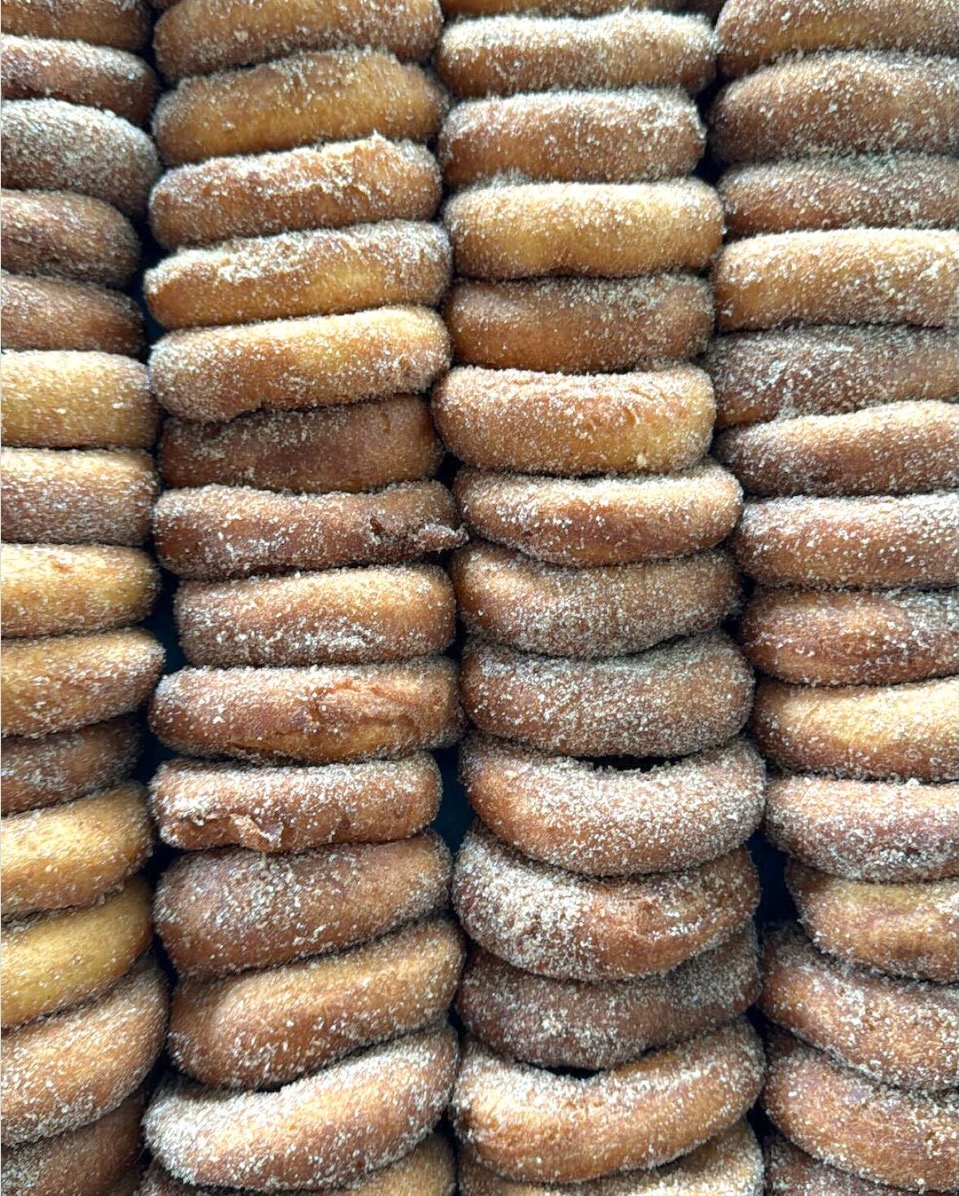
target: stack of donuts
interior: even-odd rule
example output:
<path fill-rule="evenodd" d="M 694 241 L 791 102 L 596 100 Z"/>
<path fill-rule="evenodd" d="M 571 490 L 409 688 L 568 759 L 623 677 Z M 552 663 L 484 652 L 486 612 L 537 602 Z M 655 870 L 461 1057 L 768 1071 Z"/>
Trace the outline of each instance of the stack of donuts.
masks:
<path fill-rule="evenodd" d="M 167 1010 L 165 981 L 147 952 L 151 939 L 151 895 L 140 873 L 154 845 L 144 789 L 131 779 L 141 744 L 134 713 L 152 691 L 162 669 L 163 650 L 138 624 L 150 611 L 158 590 L 158 571 L 141 547 L 147 538 L 157 479 L 150 455 L 158 422 L 141 357 L 145 344 L 140 310 L 120 289 L 130 285 L 139 265 L 140 242 L 132 221 L 142 218 L 159 163 L 144 130 L 156 92 L 153 72 L 137 54 L 147 37 L 146 6 L 124 0 L 52 5 L 15 0 L 3 7 L 2 305 L 2 597 L 3 775 L 0 825 L 3 1193 L 7 1196 L 119 1196 L 137 1186 L 143 1082 L 161 1049 Z"/>
<path fill-rule="evenodd" d="M 159 450 L 167 491 L 158 504 L 154 528 L 158 557 L 181 581 L 174 603 L 177 631 L 188 666 L 164 679 L 153 700 L 151 726 L 179 756 L 161 766 L 150 792 L 162 839 L 183 852 L 161 879 L 155 908 L 159 934 L 178 978 L 167 1047 L 176 1070 L 147 1110 L 146 1136 L 156 1160 L 144 1191 L 326 1189 L 447 1196 L 453 1189 L 452 1153 L 432 1131 L 449 1099 L 459 1050 L 446 1019 L 463 962 L 461 936 L 448 916 L 451 856 L 429 826 L 440 803 L 440 775 L 429 750 L 456 740 L 460 720 L 455 665 L 442 654 L 454 637 L 455 599 L 446 572 L 425 560 L 462 542 L 452 496 L 434 477 L 442 455 L 423 393 L 449 363 L 448 337 L 435 307 L 449 282 L 450 252 L 446 233 L 432 220 L 440 199 L 440 171 L 424 144 L 440 126 L 442 93 L 423 68 L 442 24 L 436 0 L 320 5 L 182 0 L 159 16 L 154 41 L 157 65 L 172 86 L 157 108 L 154 133 L 169 170 L 150 199 L 152 228 L 169 255 L 144 280 L 148 305 L 168 333 L 154 346 L 150 366 L 153 389 L 168 414 Z"/>
<path fill-rule="evenodd" d="M 720 182 L 731 238 L 714 269 L 720 330 L 707 358 L 718 394 L 718 452 L 752 496 L 733 542 L 738 561 L 756 585 L 741 627 L 743 648 L 761 675 L 752 722 L 758 745 L 777 771 L 767 787 L 766 831 L 772 843 L 788 854 L 787 881 L 801 924 L 775 929 L 765 942 L 763 1009 L 774 1026 L 764 1107 L 781 1134 L 770 1146 L 768 1186 L 773 1193 L 957 1190 L 957 594 L 957 461 L 957 7 L 927 0 L 728 0 L 719 19 L 720 65 L 729 79 L 711 114 L 715 148 L 731 168 Z"/>

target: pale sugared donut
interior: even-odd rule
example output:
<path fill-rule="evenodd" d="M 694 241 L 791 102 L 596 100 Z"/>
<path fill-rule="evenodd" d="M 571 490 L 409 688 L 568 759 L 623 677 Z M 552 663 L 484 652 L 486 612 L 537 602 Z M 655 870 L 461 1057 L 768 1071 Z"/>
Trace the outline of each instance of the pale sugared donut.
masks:
<path fill-rule="evenodd" d="M 2 337 L 0 345 L 4 350 L 56 350 L 97 351 L 134 357 L 142 356 L 146 346 L 142 314 L 134 301 L 121 293 L 94 285 L 46 277 L 27 277 L 3 273 L 0 289 L 0 310 L 2 314 Z"/>
<path fill-rule="evenodd" d="M 151 137 L 120 116 L 56 99 L 13 100 L 5 103 L 2 186 L 15 189 L 60 190 L 89 195 L 109 203 L 128 216 L 137 217 L 146 214 L 148 193 L 160 172 L 160 164 Z"/>
<path fill-rule="evenodd" d="M 891 1196 L 889 1185 L 880 1185 L 829 1165 L 802 1151 L 779 1134 L 773 1134 L 766 1143 L 764 1151 L 767 1191 L 773 1196 L 872 1196 Z"/>
<path fill-rule="evenodd" d="M 151 892 L 147 882 L 137 875 L 123 889 L 91 906 L 6 923 L 0 951 L 0 975 L 3 983 L 2 1024 L 5 1029 L 78 1004 L 104 992 L 125 975 L 149 945 L 152 937 Z"/>
<path fill-rule="evenodd" d="M 47 0 L 11 0 L 3 6 L 2 29 L 5 34 L 63 39 L 113 47 L 130 51 L 140 50 L 148 40 L 150 27 L 149 9 L 143 0 L 56 0 L 55 4 Z"/>
<path fill-rule="evenodd" d="M 702 363 L 712 377 L 717 405 L 717 429 L 782 417 L 837 414 L 904 400 L 937 399 L 956 403 L 959 386 L 957 335 L 955 331 L 899 327 L 820 327 L 715 337 Z"/>
<path fill-rule="evenodd" d="M 744 1019 L 711 1034 L 651 1054 L 635 1062 L 582 1078 L 560 1075 L 501 1057 L 474 1041 L 468 1042 L 452 1099 L 451 1114 L 458 1137 L 477 1161 L 504 1176 L 527 1181 L 570 1183 L 637 1168 L 650 1168 L 673 1160 L 737 1123 L 756 1098 L 763 1080 L 763 1051 L 756 1033 Z"/>
<path fill-rule="evenodd" d="M 464 467 L 457 475 L 453 491 L 470 532 L 550 563 L 582 567 L 633 564 L 683 555 L 713 547 L 733 529 L 741 512 L 741 489 L 734 476 L 709 459 L 675 475 L 634 475 L 577 479 L 515 474 L 492 474 Z"/>
<path fill-rule="evenodd" d="M 695 94 L 713 78 L 715 53 L 713 32 L 702 18 L 629 10 L 580 20 L 531 15 L 493 17 L 487 20 L 456 22 L 446 25 L 436 53 L 436 69 L 442 81 L 455 96 L 473 97 L 559 90 L 615 90 L 639 86 L 680 87 Z"/>
<path fill-rule="evenodd" d="M 459 1052 L 455 1033 L 446 1026 L 411 1034 L 363 1052 L 274 1091 L 227 1094 L 185 1081 L 164 1084 L 152 1102 L 144 1121 L 147 1142 L 154 1156 L 172 1175 L 192 1184 L 221 1184 L 272 1190 L 303 1187 L 311 1190 L 345 1185 L 405 1156 L 429 1133 L 441 1116 L 453 1087 Z"/>
<path fill-rule="evenodd" d="M 551 1068 L 605 1069 L 639 1058 L 644 1052 L 710 1030 L 737 1017 L 758 997 L 760 989 L 756 937 L 751 923 L 727 940 L 664 974 L 623 981 L 598 984 L 553 979 L 524 972 L 482 950 L 473 951 L 457 997 L 457 1009 L 469 1032 L 500 1054 Z"/>
<path fill-rule="evenodd" d="M 5 1034 L 2 1092 L 3 1144 L 17 1144 L 73 1130 L 101 1118 L 122 1103 L 144 1079 L 161 1050 L 167 1019 L 167 987 L 163 976 L 154 961 L 146 959 L 103 997 Z"/>
<path fill-rule="evenodd" d="M 719 158 L 729 163 L 777 161 L 781 159 L 836 154 L 910 152 L 955 156 L 957 147 L 958 80 L 950 58 L 929 58 L 883 53 L 842 52 L 813 54 L 784 61 L 730 84 L 719 93 L 711 111 L 711 143 Z"/>
<path fill-rule="evenodd" d="M 955 987 L 893 979 L 846 964 L 819 952 L 794 926 L 782 926 L 767 932 L 763 956 L 763 992 L 759 1006 L 769 1019 L 848 1066 L 864 1072 L 876 1080 L 901 1087 L 934 1091 L 953 1086 L 957 1071 L 957 991 Z"/>
<path fill-rule="evenodd" d="M 475 541 L 453 556 L 449 566 L 457 594 L 458 612 L 468 631 L 524 651 L 558 656 L 603 657 L 634 653 L 676 636 L 708 631 L 735 611 L 739 597 L 738 575 L 731 557 L 721 550 L 643 564 L 583 569 L 552 566 L 482 541 Z"/>
<path fill-rule="evenodd" d="M 713 390 L 707 374 L 691 365 L 644 373 L 570 376 L 513 370 L 490 370 L 473 367 L 454 369 L 435 386 L 432 399 L 433 416 L 447 449 L 465 463 L 482 469 L 570 475 L 615 472 L 669 472 L 695 464 L 709 448 L 714 412 Z"/>
<path fill-rule="evenodd" d="M 743 571 L 762 584 L 776 586 L 877 588 L 902 586 L 953 586 L 957 576 L 957 494 L 941 492 L 927 495 L 851 497 L 790 497 L 748 502 L 730 544 Z"/>
<path fill-rule="evenodd" d="M 212 329 L 192 329 L 168 334 L 152 347 L 150 366 L 151 387 L 159 402 L 171 413 L 185 419 L 204 422 L 228 420 L 246 412 L 325 406 L 425 390 L 449 363 L 449 337 L 438 314 L 421 308 L 401 307 L 330 316 L 319 316 Z"/>
<path fill-rule="evenodd" d="M 339 50 L 298 55 L 246 69 L 187 79 L 162 96 L 154 114 L 153 131 L 164 161 L 172 165 L 234 155 L 286 150 L 318 142 L 351 140 L 377 133 L 394 140 L 428 141 L 439 131 L 445 102 L 440 88 L 420 67 L 404 64 L 380 51 Z"/>
<path fill-rule="evenodd" d="M 150 224 L 162 246 L 203 245 L 238 237 L 253 237 L 310 228 L 338 227 L 387 220 L 428 220 L 436 213 L 441 191 L 438 167 L 432 154 L 424 147 L 407 142 L 395 143 L 375 134 L 362 140 L 298 148 L 284 153 L 224 158 L 168 171 L 153 190 L 150 200 Z"/>
<path fill-rule="evenodd" d="M 604 876 L 662 872 L 693 866 L 728 852 L 746 840 L 758 826 L 763 812 L 763 763 L 746 742 L 737 739 L 725 747 L 647 770 L 600 769 L 584 761 L 544 754 L 495 739 L 473 736 L 465 742 L 460 759 L 461 778 L 471 805 L 482 820 L 499 838 L 532 858 L 583 874 Z"/>
<path fill-rule="evenodd" d="M 956 591 L 831 592 L 794 590 L 756 591 L 747 607 L 739 631 L 744 652 L 756 668 L 783 681 L 815 685 L 885 685 L 924 680 L 957 672 L 958 605 Z"/>
<path fill-rule="evenodd" d="M 884 227 L 948 228 L 955 222 L 958 203 L 958 163 L 949 157 L 904 154 L 900 155 L 811 160 L 732 168 L 720 180 L 717 187 L 724 204 L 726 232 L 729 238 L 812 229 L 831 229 L 864 225 Z"/>
<path fill-rule="evenodd" d="M 447 17 L 467 16 L 486 16 L 509 13 L 525 13 L 536 15 L 569 16 L 587 17 L 617 11 L 623 7 L 622 0 L 441 0 L 442 8 Z M 630 8 L 637 9 L 655 8 L 666 11 L 673 11 L 684 6 L 681 0 L 633 0 Z"/>
<path fill-rule="evenodd" d="M 158 501 L 154 516 L 154 547 L 162 564 L 181 577 L 214 580 L 295 569 L 318 570 L 355 565 L 395 564 L 443 552 L 461 545 L 465 539 L 451 494 L 440 482 L 407 483 L 370 494 L 286 495 L 216 486 L 165 492 Z"/>
<path fill-rule="evenodd" d="M 803 775 L 772 778 L 766 785 L 765 835 L 776 847 L 813 868 L 846 878 L 885 882 L 923 881 L 955 876 L 958 872 L 957 784 L 926 784 L 913 780 L 905 782 L 861 782 Z"/>
<path fill-rule="evenodd" d="M 933 1094 L 913 1092 L 878 1083 L 858 1072 L 831 1061 L 828 1055 L 805 1046 L 790 1035 L 776 1034 L 770 1054 L 770 1068 L 761 1101 L 772 1122 L 788 1138 L 816 1158 L 867 1179 L 915 1191 L 955 1191 L 957 1170 L 957 1096 L 952 1092 Z"/>
<path fill-rule="evenodd" d="M 752 916 L 759 897 L 757 873 L 743 848 L 691 870 L 609 880 L 584 877 L 528 858 L 504 844 L 479 824 L 466 836 L 457 858 L 453 883 L 453 904 L 463 928 L 477 944 L 522 970 L 559 979 L 590 981 L 624 980 L 665 972 L 726 939 Z"/>
<path fill-rule="evenodd" d="M 130 222 L 114 208 L 98 199 L 59 192 L 21 192 L 5 190 L 2 194 L 0 236 L 4 268 L 14 274 L 42 275 L 122 287 L 130 281 L 139 263 L 140 243 Z"/>
<path fill-rule="evenodd" d="M 46 448 L 117 447 L 146 450 L 154 443 L 158 420 L 157 406 L 150 394 L 146 366 L 123 356 L 94 352 L 50 351 L 46 352 L 4 353 L 0 361 L 3 395 L 0 423 L 3 443 L 8 446 Z"/>
<path fill-rule="evenodd" d="M 273 1088 L 326 1066 L 353 1051 L 429 1026 L 445 1016 L 452 1001 L 463 964 L 462 938 L 452 922 L 441 917 L 408 925 L 394 933 L 337 954 L 211 981 L 182 980 L 174 995 L 167 1048 L 175 1067 L 205 1084 L 237 1088 Z"/>
<path fill-rule="evenodd" d="M 499 283 L 460 282 L 452 286 L 443 313 L 458 361 L 495 368 L 586 373 L 643 369 L 662 363 L 690 358 L 703 351 L 712 335 L 714 314 L 712 293 L 706 281 L 690 275 L 680 274 L 631 279 L 553 279 Z"/>
<path fill-rule="evenodd" d="M 493 281 L 549 276 L 629 277 L 683 269 L 702 270 L 721 244 L 723 229 L 722 206 L 714 189 L 695 179 L 622 184 L 568 182 L 517 184 L 504 183 L 469 190 L 451 198 L 444 210 L 444 223 L 450 236 L 458 275 Z"/>
<path fill-rule="evenodd" d="M 4 701 L 0 725 L 3 734 L 36 736 L 72 730 L 134 711 L 146 700 L 160 676 L 164 661 L 164 650 L 149 632 L 135 628 L 77 636 L 48 637 L 6 641 L 0 654 Z"/>

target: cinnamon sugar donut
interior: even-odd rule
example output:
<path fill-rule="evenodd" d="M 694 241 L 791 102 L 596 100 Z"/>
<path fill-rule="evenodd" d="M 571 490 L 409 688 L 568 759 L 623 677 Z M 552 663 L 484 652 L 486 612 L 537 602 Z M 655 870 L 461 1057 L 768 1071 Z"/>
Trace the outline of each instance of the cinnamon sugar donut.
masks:
<path fill-rule="evenodd" d="M 375 134 L 360 140 L 299 148 L 283 153 L 231 157 L 175 169 L 164 174 L 150 196 L 150 223 L 156 239 L 165 247 L 209 244 L 237 237 L 255 237 L 312 228 L 331 228 L 388 220 L 429 220 L 436 212 L 441 192 L 439 172 L 434 156 L 424 147 L 408 142 L 395 143 Z"/>
<path fill-rule="evenodd" d="M 143 0 L 59 0 L 54 4 L 41 0 L 10 0 L 3 5 L 2 28 L 4 34 L 72 40 L 132 51 L 140 50 L 148 40 L 150 25 L 149 9 Z"/>
<path fill-rule="evenodd" d="M 131 280 L 139 264 L 140 242 L 130 222 L 113 207 L 92 197 L 56 192 L 22 192 L 3 190 L 1 202 L 0 244 L 5 269 L 15 274 L 42 275 L 122 287 Z"/>
<path fill-rule="evenodd" d="M 145 349 L 143 318 L 135 302 L 123 294 L 94 285 L 44 277 L 31 277 L 3 274 L 0 289 L 0 308 L 3 324 L 0 345 L 4 350 L 61 350 L 94 351 L 140 357 Z"/>
<path fill-rule="evenodd" d="M 162 564 L 181 577 L 215 580 L 297 569 L 318 570 L 355 565 L 394 564 L 449 550 L 465 540 L 449 490 L 437 482 L 401 484 L 373 494 L 297 496 L 215 486 L 165 492 L 157 502 L 154 517 L 154 547 Z"/>
<path fill-rule="evenodd" d="M 246 412 L 325 406 L 425 390 L 449 362 L 449 338 L 438 314 L 412 306 L 209 329 L 191 329 L 166 335 L 152 347 L 150 366 L 151 386 L 158 400 L 174 416 L 205 422 L 231 419 Z"/>
<path fill-rule="evenodd" d="M 668 472 L 695 464 L 709 448 L 714 412 L 713 390 L 707 375 L 694 367 L 683 365 L 654 372 L 607 375 L 569 376 L 514 370 L 454 369 L 439 382 L 433 391 L 432 410 L 439 431 L 449 451 L 467 464 L 484 469 L 568 475 L 633 471 Z"/>
<path fill-rule="evenodd" d="M 886 1185 L 880 1185 L 829 1165 L 800 1150 L 780 1135 L 772 1134 L 765 1146 L 765 1178 L 770 1196 L 795 1196 L 798 1192 L 806 1196 L 891 1196 L 891 1189 Z"/>
<path fill-rule="evenodd" d="M 608 879 L 589 878 L 531 860 L 500 841 L 479 823 L 466 837 L 456 859 L 453 884 L 453 904 L 464 931 L 480 946 L 522 970 L 559 979 L 595 982 L 627 979 L 665 972 L 726 939 L 750 918 L 760 896 L 756 872 L 744 848 L 687 871 Z"/>
<path fill-rule="evenodd" d="M 763 1052 L 755 1031 L 743 1020 L 708 1035 L 651 1054 L 638 1061 L 583 1078 L 563 1076 L 499 1057 L 474 1041 L 467 1044 L 452 1100 L 453 1125 L 472 1158 L 500 1174 L 526 1181 L 569 1183 L 636 1168 L 647 1168 L 667 1163 L 734 1125 L 752 1104 L 762 1084 Z"/>

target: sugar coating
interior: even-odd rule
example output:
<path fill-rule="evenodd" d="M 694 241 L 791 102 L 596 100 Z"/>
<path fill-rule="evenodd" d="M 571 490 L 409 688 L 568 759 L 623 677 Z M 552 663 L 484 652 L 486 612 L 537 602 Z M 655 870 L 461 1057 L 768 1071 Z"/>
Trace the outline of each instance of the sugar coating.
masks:
<path fill-rule="evenodd" d="M 764 1151 L 765 1177 L 769 1192 L 778 1196 L 792 1196 L 800 1185 L 807 1196 L 889 1196 L 890 1188 L 833 1167 L 802 1151 L 778 1133 L 774 1133 L 766 1142 Z"/>
<path fill-rule="evenodd" d="M 144 0 L 9 0 L 3 15 L 3 31 L 16 35 L 74 40 L 132 51 L 141 50 L 148 38 L 150 25 L 149 10 Z"/>
<path fill-rule="evenodd" d="M 139 307 L 133 300 L 117 291 L 92 284 L 47 277 L 31 277 L 3 274 L 0 297 L 3 325 L 1 345 L 6 350 L 57 350 L 98 351 L 135 357 L 143 355 L 145 348 L 143 318 Z"/>

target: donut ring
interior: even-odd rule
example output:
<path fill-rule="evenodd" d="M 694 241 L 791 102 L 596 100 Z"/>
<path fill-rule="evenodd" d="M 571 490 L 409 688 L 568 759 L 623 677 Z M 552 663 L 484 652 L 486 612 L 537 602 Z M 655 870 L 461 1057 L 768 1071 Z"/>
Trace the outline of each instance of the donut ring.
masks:
<path fill-rule="evenodd" d="M 512 370 L 454 369 L 434 387 L 431 410 L 447 449 L 465 463 L 482 469 L 569 475 L 634 471 L 668 472 L 696 464 L 709 447 L 714 415 L 713 391 L 708 376 L 693 366 L 679 366 L 650 373 L 568 376 Z"/>
<path fill-rule="evenodd" d="M 1 347 L 6 350 L 55 350 L 98 351 L 135 357 L 143 355 L 146 343 L 141 312 L 134 301 L 118 292 L 93 285 L 51 278 L 29 277 L 3 274 L 0 290 L 0 308 L 3 322 Z"/>
<path fill-rule="evenodd" d="M 771 1196 L 793 1196 L 800 1191 L 806 1196 L 890 1196 L 888 1185 L 880 1185 L 830 1166 L 798 1149 L 779 1134 L 773 1134 L 767 1142 L 765 1149 L 765 1179 Z"/>
<path fill-rule="evenodd" d="M 531 180 L 564 182 L 633 183 L 646 179 L 679 178 L 692 173 L 704 150 L 705 132 L 694 104 L 684 93 L 656 89 L 639 89 L 619 92 L 565 92 L 484 99 L 459 104 L 449 113 L 439 137 L 438 156 L 448 187 L 458 188 L 501 175 L 518 175 Z"/>
<path fill-rule="evenodd" d="M 402 64 L 386 53 L 370 50 L 339 50 L 298 55 L 246 69 L 187 79 L 161 97 L 154 114 L 153 132 L 164 162 L 173 165 L 235 155 L 280 151 L 324 141 L 348 141 L 379 133 L 392 140 L 428 141 L 439 131 L 445 102 L 440 87 L 419 67 Z"/>
<path fill-rule="evenodd" d="M 5 924 L 0 965 L 3 982 L 2 1025 L 6 1029 L 70 1007 L 103 993 L 125 975 L 150 944 L 152 933 L 150 888 L 140 875 L 134 877 L 119 891 L 88 907 L 58 912 Z"/>
<path fill-rule="evenodd" d="M 836 876 L 882 882 L 901 882 L 934 880 L 958 874 L 957 784 L 932 785 L 915 782 L 855 782 L 826 777 L 795 776 L 770 779 L 767 788 L 764 832 L 771 843 L 800 862 Z"/>
<path fill-rule="evenodd" d="M 173 415 L 200 422 L 228 420 L 246 412 L 325 406 L 425 390 L 449 364 L 449 340 L 442 321 L 435 312 L 410 307 L 295 319 L 244 326 L 186 330 L 165 336 L 152 347 L 150 363 L 151 387 L 159 402 Z"/>
<path fill-rule="evenodd" d="M 747 503 L 730 543 L 741 569 L 760 584 L 774 586 L 878 588 L 901 586 L 955 586 L 957 571 L 957 494 L 941 493 L 895 497 L 878 496 L 846 498 L 795 497 Z"/>
<path fill-rule="evenodd" d="M 60 0 L 55 6 L 31 0 L 11 0 L 3 5 L 2 28 L 4 34 L 60 39 L 106 46 L 129 51 L 138 51 L 148 42 L 150 27 L 149 8 L 140 0 Z"/>
<path fill-rule="evenodd" d="M 149 1107 L 144 1124 L 149 1149 L 169 1172 L 191 1184 L 224 1184 L 265 1189 L 340 1186 L 399 1159 L 425 1138 L 442 1114 L 454 1082 L 458 1053 L 456 1034 L 447 1026 L 412 1034 L 354 1056 L 275 1091 L 224 1094 L 185 1082 L 165 1084 Z"/>
<path fill-rule="evenodd" d="M 673 1160 L 735 1124 L 751 1105 L 762 1085 L 763 1051 L 755 1032 L 744 1019 L 711 1034 L 650 1054 L 641 1060 L 583 1078 L 562 1076 L 497 1056 L 476 1042 L 468 1042 L 452 1098 L 451 1114 L 456 1132 L 473 1159 L 498 1173 L 518 1180 L 563 1183 L 584 1181 L 613 1172 L 653 1167 Z M 684 1117 L 675 1116 L 678 1106 L 684 1109 Z"/>
<path fill-rule="evenodd" d="M 688 871 L 602 880 L 582 876 L 528 859 L 478 824 L 468 834 L 457 856 L 453 881 L 453 906 L 465 931 L 480 946 L 523 971 L 564 980 L 606 981 L 631 979 L 667 971 L 728 938 L 750 918 L 760 895 L 756 872 L 745 849 L 740 849 Z"/>
<path fill-rule="evenodd" d="M 843 1170 L 871 1180 L 913 1190 L 954 1191 L 957 1170 L 956 1093 L 927 1094 L 911 1092 L 877 1083 L 784 1034 L 777 1034 L 770 1052 L 770 1069 L 761 1101 L 778 1130 L 813 1156 Z"/>
<path fill-rule="evenodd" d="M 394 143 L 376 134 L 358 141 L 303 147 L 283 153 L 228 158 L 175 169 L 164 174 L 150 196 L 150 223 L 156 239 L 166 248 L 187 245 L 204 245 L 240 237 L 255 237 L 306 229 L 333 228 L 389 220 L 430 220 L 440 202 L 441 188 L 437 162 L 427 148 L 407 142 Z M 210 202 L 211 193 L 217 196 L 216 204 Z"/>
<path fill-rule="evenodd" d="M 214 981 L 182 981 L 175 992 L 167 1047 L 176 1068 L 205 1084 L 231 1088 L 259 1089 L 280 1086 L 372 1044 L 427 1027 L 446 1015 L 456 990 L 464 955 L 460 934 L 450 920 L 437 918 L 405 926 L 391 935 L 334 955 Z"/>
<path fill-rule="evenodd" d="M 605 277 L 635 276 L 681 269 L 702 270 L 722 244 L 723 208 L 715 191 L 695 178 L 674 181 L 622 184 L 568 182 L 496 185 L 468 190 L 448 200 L 443 219 L 450 236 L 457 273 L 463 276 L 487 280 L 507 280 L 554 275 Z"/>

